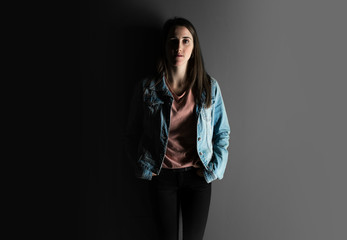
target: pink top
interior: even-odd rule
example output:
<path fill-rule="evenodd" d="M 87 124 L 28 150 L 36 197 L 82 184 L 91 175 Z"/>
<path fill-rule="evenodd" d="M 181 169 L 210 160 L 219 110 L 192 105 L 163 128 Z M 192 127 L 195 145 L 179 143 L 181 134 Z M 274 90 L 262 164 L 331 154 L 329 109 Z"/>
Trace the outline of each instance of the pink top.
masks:
<path fill-rule="evenodd" d="M 177 96 L 172 90 L 167 82 L 166 83 L 174 98 L 171 110 L 170 119 L 170 124 L 168 142 L 166 152 L 162 168 L 183 168 L 191 166 L 198 168 L 203 166 L 197 153 L 196 145 L 197 127 L 197 120 L 195 114 L 195 102 L 193 94 L 191 89 L 184 92 L 181 96 Z"/>

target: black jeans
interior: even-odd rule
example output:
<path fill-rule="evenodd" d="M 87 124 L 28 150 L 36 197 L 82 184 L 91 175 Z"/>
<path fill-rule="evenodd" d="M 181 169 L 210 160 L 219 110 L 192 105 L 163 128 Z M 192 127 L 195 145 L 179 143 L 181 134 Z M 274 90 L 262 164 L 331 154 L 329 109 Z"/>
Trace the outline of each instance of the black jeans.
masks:
<path fill-rule="evenodd" d="M 151 196 L 155 217 L 158 229 L 159 239 L 164 240 L 178 240 L 179 228 L 179 211 L 182 210 L 183 240 L 202 240 L 203 238 L 209 210 L 211 195 L 211 183 L 207 183 L 205 179 L 197 174 L 195 168 L 190 168 L 189 170 L 178 172 L 166 169 L 162 169 L 158 176 L 153 176 L 150 186 Z"/>

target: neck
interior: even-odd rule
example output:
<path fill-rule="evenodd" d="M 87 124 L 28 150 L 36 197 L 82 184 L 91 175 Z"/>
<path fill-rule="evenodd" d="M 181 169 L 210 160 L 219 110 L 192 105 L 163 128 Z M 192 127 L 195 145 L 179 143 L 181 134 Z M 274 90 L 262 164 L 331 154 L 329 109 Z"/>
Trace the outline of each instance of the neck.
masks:
<path fill-rule="evenodd" d="M 181 66 L 183 67 L 175 67 L 171 68 L 170 73 L 169 71 L 170 76 L 169 78 L 171 83 L 175 86 L 181 86 L 186 84 L 187 75 L 186 66 L 185 67 Z"/>

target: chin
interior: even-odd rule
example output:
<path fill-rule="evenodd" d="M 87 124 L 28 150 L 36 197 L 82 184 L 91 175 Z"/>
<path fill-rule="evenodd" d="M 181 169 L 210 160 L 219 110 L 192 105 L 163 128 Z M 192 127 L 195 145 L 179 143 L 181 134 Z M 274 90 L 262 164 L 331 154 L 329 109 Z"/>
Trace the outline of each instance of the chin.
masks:
<path fill-rule="evenodd" d="M 175 62 L 173 65 L 177 67 L 182 66 L 187 64 L 187 62 Z"/>

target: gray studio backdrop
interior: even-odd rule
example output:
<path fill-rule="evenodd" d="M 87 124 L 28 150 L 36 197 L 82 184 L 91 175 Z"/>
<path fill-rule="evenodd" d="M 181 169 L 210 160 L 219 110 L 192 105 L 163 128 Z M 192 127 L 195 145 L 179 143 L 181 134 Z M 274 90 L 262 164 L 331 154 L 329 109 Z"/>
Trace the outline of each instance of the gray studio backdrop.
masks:
<path fill-rule="evenodd" d="M 205 240 L 340 240 L 347 239 L 346 183 L 347 137 L 347 93 L 347 66 L 346 1 L 296 0 L 232 0 L 228 1 L 216 0 L 181 0 L 167 1 L 151 0 L 143 1 L 127 0 L 117 4 L 110 1 L 106 3 L 107 8 L 118 7 L 118 11 L 123 11 L 121 25 L 125 22 L 145 22 L 151 20 L 160 27 L 167 18 L 178 16 L 188 18 L 197 29 L 207 70 L 220 84 L 230 122 L 232 128 L 229 160 L 223 180 L 213 182 L 212 202 L 205 236 Z M 146 214 L 141 217 L 146 222 Z M 123 228 L 118 226 L 120 233 Z M 122 179 L 117 182 L 122 185 Z"/>

